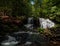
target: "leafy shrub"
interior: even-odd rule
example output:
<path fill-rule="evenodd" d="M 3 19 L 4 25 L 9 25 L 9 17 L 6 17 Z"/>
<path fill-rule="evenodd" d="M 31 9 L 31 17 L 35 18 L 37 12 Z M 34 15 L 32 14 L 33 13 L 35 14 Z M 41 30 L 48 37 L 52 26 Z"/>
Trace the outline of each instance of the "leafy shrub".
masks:
<path fill-rule="evenodd" d="M 41 33 L 45 32 L 44 31 L 44 29 L 42 28 L 38 28 L 38 31 Z"/>

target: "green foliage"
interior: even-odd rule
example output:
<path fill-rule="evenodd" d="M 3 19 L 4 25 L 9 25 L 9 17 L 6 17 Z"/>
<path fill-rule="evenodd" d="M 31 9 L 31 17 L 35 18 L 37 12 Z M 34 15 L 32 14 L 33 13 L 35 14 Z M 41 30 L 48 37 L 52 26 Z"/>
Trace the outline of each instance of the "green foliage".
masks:
<path fill-rule="evenodd" d="M 35 7 L 34 5 L 35 9 L 35 16 L 38 17 L 48 18 L 57 22 L 60 22 L 60 17 L 59 19 L 60 13 L 60 9 L 58 5 L 59 5 L 59 1 L 60 0 L 55 1 L 57 0 L 44 0 L 40 1 L 42 3 L 40 3 L 39 4 L 39 0 L 38 0 L 36 1 L 35 2 Z M 54 5 L 55 2 L 56 5 Z M 58 4 L 56 4 L 57 2 Z M 54 2 L 54 3 L 53 4 L 53 2 Z"/>
<path fill-rule="evenodd" d="M 19 0 L 17 1 L 18 0 L 14 1 L 12 11 L 13 16 L 18 16 L 16 15 L 20 16 L 24 15 L 27 16 L 31 15 L 31 9 L 32 11 L 31 6 L 31 5 L 29 1 L 27 0 Z M 27 15 L 27 13 L 28 13 L 28 14 Z"/>
<path fill-rule="evenodd" d="M 32 0 L 32 1 L 34 1 L 35 4 L 33 5 L 31 4 L 31 0 L 0 0 L 0 13 L 2 11 L 4 13 L 5 12 L 7 15 L 9 15 L 9 16 L 13 16 L 17 18 L 20 20 L 21 18 L 23 22 L 23 19 L 24 17 L 19 17 L 19 16 L 26 16 L 26 17 L 31 17 L 32 16 L 35 17 L 36 19 L 38 19 L 38 17 L 48 18 L 50 19 L 56 23 L 56 25 L 60 25 L 60 0 Z M 4 25 L 4 29 L 7 30 L 11 29 L 11 27 L 9 27 L 8 25 Z M 13 26 L 13 28 L 12 28 L 14 30 L 14 29 L 16 30 L 19 29 L 18 26 L 15 25 L 15 26 Z M 38 28 L 39 32 L 43 32 L 44 29 Z M 15 27 L 15 26 L 17 26 Z M 5 28 L 6 28 L 6 29 Z"/>
<path fill-rule="evenodd" d="M 31 10 L 32 12 L 30 1 L 28 0 L 1 0 L 0 3 L 0 11 L 4 11 L 4 10 L 8 11 L 9 14 L 8 15 L 10 14 L 10 16 L 23 16 L 21 15 L 30 16 L 31 14 Z M 27 15 L 27 13 L 28 13 L 28 14 Z"/>
<path fill-rule="evenodd" d="M 41 33 L 45 32 L 44 31 L 44 30 L 45 29 L 41 28 L 36 29 Z"/>

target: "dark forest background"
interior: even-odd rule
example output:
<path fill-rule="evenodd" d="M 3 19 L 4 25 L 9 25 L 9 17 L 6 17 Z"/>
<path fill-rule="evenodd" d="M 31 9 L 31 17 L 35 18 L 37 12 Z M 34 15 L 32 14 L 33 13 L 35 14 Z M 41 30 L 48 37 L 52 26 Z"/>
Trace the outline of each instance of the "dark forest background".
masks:
<path fill-rule="evenodd" d="M 36 21 L 38 18 L 39 17 L 48 18 L 54 22 L 55 22 L 56 25 L 55 26 L 54 30 L 57 30 L 55 29 L 60 28 L 60 0 L 55 1 L 57 0 L 0 0 L 0 34 L 5 34 L 5 32 L 12 32 L 20 30 L 20 28 L 21 28 L 23 24 L 25 24 L 28 17 L 34 17 Z M 32 3 L 33 1 L 33 5 Z"/>

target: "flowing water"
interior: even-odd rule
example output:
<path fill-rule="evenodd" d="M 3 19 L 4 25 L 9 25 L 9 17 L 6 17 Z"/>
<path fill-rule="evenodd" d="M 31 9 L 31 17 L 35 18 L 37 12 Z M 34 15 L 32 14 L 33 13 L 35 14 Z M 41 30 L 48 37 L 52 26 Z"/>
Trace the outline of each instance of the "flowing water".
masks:
<path fill-rule="evenodd" d="M 15 41 L 17 40 L 13 37 L 8 35 L 7 36 L 5 36 L 9 38 L 7 39 L 3 41 L 2 41 L 1 45 L 4 46 L 14 46 L 19 43 L 17 42 L 19 41 Z"/>
<path fill-rule="evenodd" d="M 41 26 L 39 27 L 46 29 L 47 28 L 51 28 L 55 26 L 55 23 L 48 19 L 40 18 L 39 17 L 39 21 Z"/>
<path fill-rule="evenodd" d="M 4 46 L 16 46 L 16 43 L 17 45 L 19 41 L 16 40 L 16 37 L 17 35 L 18 37 L 22 36 L 22 40 L 24 41 L 24 39 L 26 43 L 25 44 L 25 45 L 29 44 L 28 45 L 33 43 L 30 41 L 35 41 L 39 40 L 37 41 L 43 43 L 41 42 L 45 40 L 45 43 L 47 40 L 48 39 L 44 40 L 46 39 L 42 36 L 39 37 L 37 34 L 37 33 L 29 32 L 24 33 L 26 32 L 21 33 L 23 32 L 15 32 L 14 36 L 15 35 L 16 35 L 15 37 L 9 36 L 11 35 L 7 35 L 5 36 L 9 38 L 8 39 L 3 41 L 2 41 L 1 45 Z M 41 18 L 39 18 L 39 21 L 40 27 L 46 29 L 46 28 L 50 28 L 54 27 L 55 23 L 54 25 L 54 22 L 50 21 L 52 20 Z M 29 17 L 28 20 L 27 24 L 25 25 L 24 26 L 28 29 L 33 30 L 33 17 Z M 19 33 L 21 35 L 18 36 Z M 20 40 L 20 38 L 17 38 L 18 39 Z M 38 34 L 39 34 L 40 33 L 38 33 Z M 26 34 L 26 35 L 25 36 L 25 34 Z M 33 36 L 33 34 L 34 34 L 34 35 Z"/>
<path fill-rule="evenodd" d="M 24 25 L 26 28 L 32 30 L 33 28 L 33 17 L 29 17 L 31 18 L 28 18 L 28 21 L 26 25 Z"/>

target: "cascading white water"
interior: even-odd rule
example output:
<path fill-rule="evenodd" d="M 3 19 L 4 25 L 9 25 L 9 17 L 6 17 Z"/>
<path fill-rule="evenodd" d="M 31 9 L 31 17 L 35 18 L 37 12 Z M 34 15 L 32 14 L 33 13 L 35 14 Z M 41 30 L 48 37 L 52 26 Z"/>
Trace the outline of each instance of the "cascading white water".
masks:
<path fill-rule="evenodd" d="M 33 29 L 33 17 L 29 17 L 31 18 L 28 18 L 28 23 L 25 25 L 24 26 L 28 29 Z"/>
<path fill-rule="evenodd" d="M 29 17 L 31 18 L 28 18 L 28 24 L 32 24 L 33 20 L 33 17 Z"/>
<path fill-rule="evenodd" d="M 14 45 L 18 44 L 18 40 L 17 42 L 16 39 L 14 37 L 10 36 L 7 35 L 8 39 L 3 41 L 2 41 L 1 45 L 4 46 L 16 46 Z"/>
<path fill-rule="evenodd" d="M 41 18 L 39 18 L 40 27 L 46 29 L 46 28 L 50 28 L 54 27 L 55 23 L 54 25 L 54 22 L 50 21 L 52 20 Z"/>

